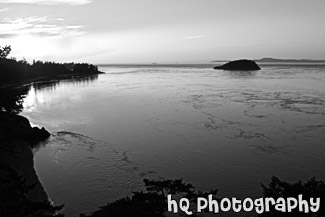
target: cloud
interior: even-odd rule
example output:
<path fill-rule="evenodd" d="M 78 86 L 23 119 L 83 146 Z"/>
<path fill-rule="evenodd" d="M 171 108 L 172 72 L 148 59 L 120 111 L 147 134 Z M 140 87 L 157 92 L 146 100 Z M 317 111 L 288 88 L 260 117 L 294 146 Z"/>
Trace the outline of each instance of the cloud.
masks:
<path fill-rule="evenodd" d="M 190 40 L 204 38 L 207 36 L 205 35 L 196 35 L 192 36 L 188 36 L 184 38 L 187 40 Z"/>
<path fill-rule="evenodd" d="M 7 11 L 8 10 L 9 10 L 8 6 L 7 8 L 0 9 L 0 13 L 3 12 Z"/>
<path fill-rule="evenodd" d="M 10 3 L 28 4 L 34 4 L 51 5 L 58 5 L 62 4 L 71 5 L 83 5 L 88 4 L 92 2 L 92 0 L 0 0 L 0 3 L 5 3 L 12 4 Z"/>
<path fill-rule="evenodd" d="M 4 19 L 0 24 L 0 38 L 12 38 L 17 36 L 26 35 L 41 37 L 62 36 L 73 36 L 80 35 L 84 33 L 84 27 L 80 25 L 69 25 L 65 23 L 63 19 L 55 19 L 48 16 L 42 17 L 32 17 L 13 19 Z"/>

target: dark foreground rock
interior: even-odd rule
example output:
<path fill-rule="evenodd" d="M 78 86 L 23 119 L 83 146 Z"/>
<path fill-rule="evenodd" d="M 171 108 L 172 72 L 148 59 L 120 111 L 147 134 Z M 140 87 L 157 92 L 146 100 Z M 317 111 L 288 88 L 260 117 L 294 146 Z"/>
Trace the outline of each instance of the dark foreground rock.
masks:
<path fill-rule="evenodd" d="M 50 133 L 43 128 L 40 129 L 36 127 L 31 127 L 30 123 L 28 119 L 24 117 L 19 115 L 9 114 L 5 112 L 0 112 L 0 141 L 21 140 L 30 143 L 30 145 L 34 145 L 33 144 L 46 139 L 50 136 Z"/>
<path fill-rule="evenodd" d="M 244 60 L 238 60 L 229 62 L 221 66 L 217 66 L 213 68 L 215 69 L 227 70 L 234 71 L 250 71 L 259 70 L 261 69 L 254 61 L 250 60 L 242 59 Z"/>

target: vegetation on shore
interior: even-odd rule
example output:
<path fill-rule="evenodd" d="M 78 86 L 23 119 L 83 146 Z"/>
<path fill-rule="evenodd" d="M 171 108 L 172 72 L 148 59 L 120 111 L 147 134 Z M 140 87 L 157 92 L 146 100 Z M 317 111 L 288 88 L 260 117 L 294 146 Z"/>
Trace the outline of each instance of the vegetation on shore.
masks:
<path fill-rule="evenodd" d="M 20 113 L 23 109 L 22 104 L 24 97 L 27 93 L 26 87 L 19 86 L 16 84 L 22 84 L 37 80 L 45 80 L 57 78 L 63 78 L 67 76 L 94 76 L 103 72 L 98 71 L 98 67 L 94 65 L 85 63 L 61 63 L 49 62 L 35 61 L 31 64 L 24 60 L 17 60 L 13 57 L 8 59 L 11 51 L 11 46 L 0 47 L 0 111 L 5 111 L 14 114 Z"/>
<path fill-rule="evenodd" d="M 12 114 L 16 114 L 20 113 L 23 109 L 23 100 L 28 91 L 28 88 L 26 87 L 16 87 L 14 88 L 10 87 L 4 88 L 0 87 L 0 112 L 6 112 Z"/>
<path fill-rule="evenodd" d="M 29 63 L 25 60 L 19 60 L 19 61 L 14 58 L 8 58 L 12 48 L 9 46 L 0 47 L 0 86 L 5 86 L 11 84 L 21 83 L 27 81 L 38 79 L 45 79 L 52 78 L 69 75 L 92 75 L 101 73 L 95 65 L 84 63 L 62 63 L 48 62 L 36 61 L 34 60 L 32 64 Z"/>
<path fill-rule="evenodd" d="M 72 76 L 94 76 L 100 73 L 97 67 L 93 65 L 84 63 L 65 63 L 63 64 L 51 62 L 34 61 L 31 65 L 25 60 L 18 61 L 14 58 L 8 58 L 11 51 L 11 46 L 0 47 L 0 158 L 0 216 L 8 217 L 12 216 L 19 217 L 61 217 L 65 215 L 59 213 L 63 206 L 54 206 L 49 200 L 40 182 L 34 169 L 33 156 L 31 148 L 36 144 L 48 138 L 51 135 L 43 128 L 31 127 L 28 119 L 18 115 L 23 109 L 23 100 L 29 90 L 29 86 L 18 86 L 22 84 L 37 80 L 59 79 Z"/>
<path fill-rule="evenodd" d="M 258 217 L 325 217 L 325 200 L 324 202 L 325 194 L 325 185 L 324 181 L 315 179 L 317 178 L 312 178 L 304 183 L 300 181 L 295 183 L 291 183 L 281 180 L 277 177 L 273 176 L 269 184 L 267 185 L 261 184 L 262 189 L 263 193 L 263 197 L 270 197 L 275 199 L 280 198 L 291 198 L 289 197 L 297 198 L 301 194 L 303 195 L 303 199 L 309 201 L 310 198 L 321 198 L 320 203 L 320 208 L 318 212 L 314 213 L 311 212 L 307 213 L 298 212 L 298 208 L 294 208 L 292 212 L 283 212 L 277 211 L 273 208 L 270 212 L 265 212 Z"/>

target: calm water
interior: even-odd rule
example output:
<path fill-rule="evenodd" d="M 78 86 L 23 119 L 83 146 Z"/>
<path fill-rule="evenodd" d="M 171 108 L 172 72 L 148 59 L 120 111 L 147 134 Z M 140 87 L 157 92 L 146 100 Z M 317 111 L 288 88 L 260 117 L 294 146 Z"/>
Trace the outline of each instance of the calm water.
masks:
<path fill-rule="evenodd" d="M 273 174 L 288 181 L 306 180 L 314 176 L 325 180 L 324 166 L 325 161 L 325 66 L 266 66 L 259 72 L 233 72 L 215 71 L 208 67 L 163 67 L 159 66 L 143 67 L 104 66 L 99 69 L 107 73 L 94 78 L 42 83 L 32 87 L 25 101 L 25 108 L 23 112 L 33 123 L 48 129 L 53 135 L 48 143 L 36 150 L 35 159 L 37 172 L 50 197 L 56 204 L 65 203 L 67 216 L 77 216 L 82 211 L 90 211 L 99 206 L 141 189 L 143 178 L 183 178 L 187 182 L 192 182 L 200 191 L 218 187 L 220 197 L 261 197 L 260 183 L 268 183 Z"/>

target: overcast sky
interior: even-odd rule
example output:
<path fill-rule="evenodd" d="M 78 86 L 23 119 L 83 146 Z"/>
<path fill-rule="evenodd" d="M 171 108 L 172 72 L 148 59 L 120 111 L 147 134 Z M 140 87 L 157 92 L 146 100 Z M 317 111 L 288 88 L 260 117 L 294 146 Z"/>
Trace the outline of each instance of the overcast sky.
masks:
<path fill-rule="evenodd" d="M 286 58 L 302 58 L 325 59 L 325 0 L 319 0 L 150 0 L 0 0 L 0 46 L 12 45 L 12 55 L 20 59 L 24 57 L 28 60 L 38 59 L 54 61 L 82 61 L 94 63 L 118 63 L 207 62 L 218 59 L 257 58 L 265 57 Z"/>

